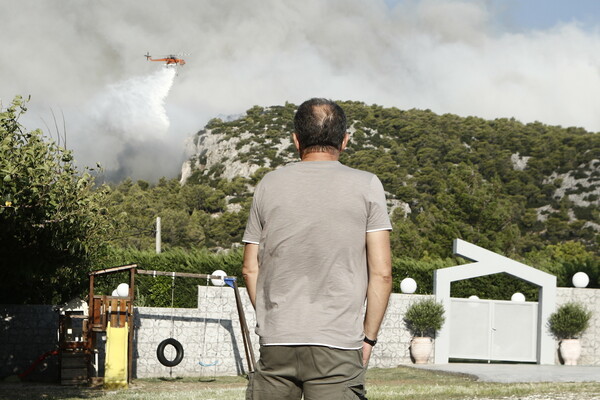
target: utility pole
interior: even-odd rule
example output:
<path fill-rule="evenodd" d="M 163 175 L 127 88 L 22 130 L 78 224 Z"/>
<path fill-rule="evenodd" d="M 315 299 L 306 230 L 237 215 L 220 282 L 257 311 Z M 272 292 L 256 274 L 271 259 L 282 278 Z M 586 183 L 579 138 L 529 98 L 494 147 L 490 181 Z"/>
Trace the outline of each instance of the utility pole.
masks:
<path fill-rule="evenodd" d="M 156 253 L 159 254 L 161 253 L 161 219 L 160 217 L 156 217 Z"/>

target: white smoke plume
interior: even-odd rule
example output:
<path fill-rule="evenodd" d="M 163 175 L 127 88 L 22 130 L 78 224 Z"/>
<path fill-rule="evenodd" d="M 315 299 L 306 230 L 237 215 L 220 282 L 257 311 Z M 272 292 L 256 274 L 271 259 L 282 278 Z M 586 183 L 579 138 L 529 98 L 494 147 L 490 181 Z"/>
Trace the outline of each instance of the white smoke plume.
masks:
<path fill-rule="evenodd" d="M 91 119 L 98 124 L 98 129 L 114 134 L 125 140 L 137 139 L 143 141 L 149 137 L 156 139 L 163 137 L 169 127 L 169 121 L 165 108 L 165 100 L 172 86 L 176 72 L 174 68 L 164 68 L 149 75 L 136 77 L 108 86 L 105 92 L 94 98 L 88 106 Z"/>
<path fill-rule="evenodd" d="M 114 1 L 64 0 L 57 2 L 0 0 L 0 35 L 3 39 L 0 55 L 0 99 L 6 105 L 15 94 L 33 95 L 26 125 L 45 128 L 41 121 L 50 119 L 48 108 L 64 111 L 69 146 L 82 164 L 94 165 L 97 161 L 115 173 L 114 178 L 130 175 L 136 178 L 155 179 L 161 176 L 177 176 L 181 163 L 185 138 L 199 130 L 213 116 L 239 113 L 254 105 L 297 103 L 314 96 L 361 101 L 406 109 L 417 108 L 488 118 L 514 117 L 524 122 L 538 121 L 565 126 L 581 126 L 593 131 L 600 131 L 600 31 L 597 26 L 589 29 L 571 21 L 543 30 L 514 30 L 506 19 L 507 10 L 497 9 L 498 1 L 452 0 L 402 0 L 392 7 L 382 0 L 234 0 Z M 162 108 L 156 98 L 141 89 L 126 99 L 114 95 L 134 81 L 144 88 L 143 77 L 156 76 L 160 63 L 147 62 L 143 56 L 148 51 L 155 56 L 173 53 L 188 52 Z M 168 126 L 155 122 L 166 116 L 170 122 Z M 111 99 L 105 107 L 100 99 Z"/>
<path fill-rule="evenodd" d="M 127 176 L 146 178 L 154 176 L 145 172 L 157 167 L 156 158 L 161 159 L 162 152 L 168 147 L 168 131 L 170 123 L 165 107 L 165 101 L 174 81 L 176 70 L 170 67 L 164 67 L 148 75 L 134 77 L 118 83 L 109 85 L 83 107 L 86 124 L 85 138 L 80 138 L 76 155 L 85 159 L 92 159 L 96 148 L 114 149 L 112 153 L 107 153 L 101 163 L 108 177 L 117 179 Z"/>

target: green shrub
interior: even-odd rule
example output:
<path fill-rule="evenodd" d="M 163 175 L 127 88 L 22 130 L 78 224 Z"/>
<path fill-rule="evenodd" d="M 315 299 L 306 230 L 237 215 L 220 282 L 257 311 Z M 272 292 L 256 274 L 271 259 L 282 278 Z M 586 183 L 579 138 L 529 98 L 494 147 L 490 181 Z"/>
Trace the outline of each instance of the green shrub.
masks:
<path fill-rule="evenodd" d="M 588 327 L 592 313 L 581 304 L 576 302 L 569 302 L 559 307 L 555 312 L 551 314 L 548 320 L 548 329 L 557 340 L 565 339 L 573 339 L 579 337 Z"/>
<path fill-rule="evenodd" d="M 434 270 L 457 265 L 456 259 L 447 258 L 443 259 L 436 258 L 432 259 L 414 259 L 407 257 L 394 257 L 392 261 L 393 274 L 394 278 L 394 285 L 393 289 L 395 293 L 400 293 L 400 284 L 403 279 L 407 277 L 413 278 L 417 283 L 417 289 L 416 294 L 433 294 L 433 280 Z"/>
<path fill-rule="evenodd" d="M 404 317 L 404 321 L 407 328 L 413 336 L 417 336 L 421 337 L 428 336 L 433 336 L 437 330 L 440 330 L 445 320 L 444 313 L 445 313 L 443 305 L 432 299 L 427 299 L 411 304 L 408 309 Z"/>

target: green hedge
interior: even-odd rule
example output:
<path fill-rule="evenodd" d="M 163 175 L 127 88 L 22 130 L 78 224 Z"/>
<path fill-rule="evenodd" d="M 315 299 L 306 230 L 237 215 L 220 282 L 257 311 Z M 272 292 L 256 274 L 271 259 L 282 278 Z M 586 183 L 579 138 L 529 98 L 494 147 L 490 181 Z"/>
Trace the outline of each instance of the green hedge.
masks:
<path fill-rule="evenodd" d="M 519 279 L 510 276 L 506 274 L 496 274 L 454 282 L 451 286 L 451 297 L 467 298 L 472 295 L 476 295 L 482 299 L 510 300 L 513 293 L 522 292 L 528 301 L 537 301 L 538 291 L 537 287 Z M 416 260 L 408 258 L 397 258 L 393 260 L 394 292 L 400 292 L 400 282 L 407 277 L 413 278 L 417 283 L 417 294 L 433 294 L 433 278 L 435 270 L 467 263 L 466 261 L 458 258 Z"/>
<path fill-rule="evenodd" d="M 224 270 L 229 276 L 237 276 L 239 286 L 244 286 L 241 272 L 243 253 L 242 248 L 218 253 L 211 252 L 205 249 L 184 250 L 180 249 L 171 249 L 160 254 L 150 251 L 141 251 L 133 249 L 113 249 L 106 251 L 96 269 L 129 264 L 138 264 L 141 269 L 209 274 L 218 269 Z M 509 300 L 514 292 L 522 292 L 528 301 L 538 301 L 538 288 L 534 285 L 506 274 L 496 274 L 452 283 L 451 292 L 452 297 L 466 298 L 474 294 L 483 299 Z M 468 262 L 459 258 L 427 258 L 420 260 L 404 257 L 396 257 L 392 260 L 394 292 L 400 293 L 400 282 L 407 277 L 413 278 L 417 283 L 417 294 L 432 294 L 434 270 L 462 264 Z M 586 272 L 590 278 L 590 287 L 599 288 L 599 263 L 597 257 L 587 258 L 579 262 L 567 262 L 556 259 L 543 258 L 538 254 L 529 264 L 557 276 L 558 286 L 571 286 L 571 278 L 574 273 L 580 271 Z M 171 307 L 171 278 L 140 275 L 136 278 L 136 292 L 137 304 L 143 306 Z M 197 286 L 207 284 L 205 279 L 175 278 L 175 286 L 174 307 L 197 307 Z M 127 273 L 122 273 L 98 278 L 97 291 L 103 294 L 111 294 L 113 289 L 121 282 L 128 282 Z"/>
<path fill-rule="evenodd" d="M 434 270 L 456 265 L 458 264 L 457 260 L 449 258 L 447 259 L 430 259 L 420 260 L 404 257 L 402 258 L 394 258 L 392 262 L 393 286 L 393 291 L 399 293 L 400 291 L 400 284 L 403 279 L 409 277 L 413 279 L 417 282 L 417 294 L 431 294 L 433 289 L 433 280 Z"/>
<path fill-rule="evenodd" d="M 205 249 L 189 250 L 176 249 L 157 254 L 151 251 L 141 251 L 133 249 L 116 249 L 112 248 L 102 258 L 102 265 L 98 265 L 97 269 L 132 264 L 137 264 L 140 269 L 205 274 L 210 274 L 218 269 L 223 270 L 230 276 L 236 276 L 241 281 L 242 249 L 219 253 L 212 253 Z M 136 275 L 136 304 L 140 306 L 171 307 L 171 286 L 174 278 L 163 276 Z M 207 280 L 191 278 L 175 278 L 174 296 L 173 303 L 175 307 L 193 308 L 197 307 L 197 285 L 207 285 Z M 120 282 L 128 282 L 128 272 L 97 277 L 96 293 L 110 295 Z M 243 285 L 243 281 L 238 284 Z"/>

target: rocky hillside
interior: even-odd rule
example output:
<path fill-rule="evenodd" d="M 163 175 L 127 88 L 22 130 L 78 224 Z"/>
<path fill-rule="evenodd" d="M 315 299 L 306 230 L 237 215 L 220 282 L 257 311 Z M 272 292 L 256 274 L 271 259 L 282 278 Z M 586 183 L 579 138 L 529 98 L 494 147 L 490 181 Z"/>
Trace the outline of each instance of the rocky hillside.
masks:
<path fill-rule="evenodd" d="M 188 145 L 187 152 L 192 155 L 184 164 L 182 168 L 182 184 L 194 173 L 199 172 L 214 179 L 225 178 L 230 180 L 238 176 L 249 178 L 260 168 L 275 168 L 297 158 L 295 149 L 291 142 L 290 135 L 292 128 L 292 120 L 296 107 L 290 104 L 283 107 L 273 107 L 267 108 L 255 107 L 247 111 L 245 115 L 224 121 L 220 119 L 212 119 L 205 128 L 196 134 Z"/>
<path fill-rule="evenodd" d="M 342 102 L 350 124 L 351 142 L 341 161 L 347 165 L 376 173 L 384 183 L 395 228 L 394 237 L 396 250 L 415 257 L 431 254 L 447 254 L 450 239 L 459 237 L 506 254 L 522 253 L 549 244 L 573 240 L 583 243 L 588 249 L 597 251 L 600 226 L 600 135 L 577 128 L 565 128 L 538 123 L 523 124 L 513 119 L 486 120 L 474 117 L 465 118 L 450 114 L 438 115 L 428 110 L 401 110 L 354 102 Z M 249 195 L 258 179 L 267 171 L 298 159 L 290 139 L 295 104 L 265 108 L 256 106 L 238 118 L 231 120 L 213 119 L 190 141 L 190 159 L 182 167 L 182 181 L 200 182 L 214 186 L 216 182 L 241 177 L 245 179 Z M 233 199 L 239 207 L 240 199 Z"/>

